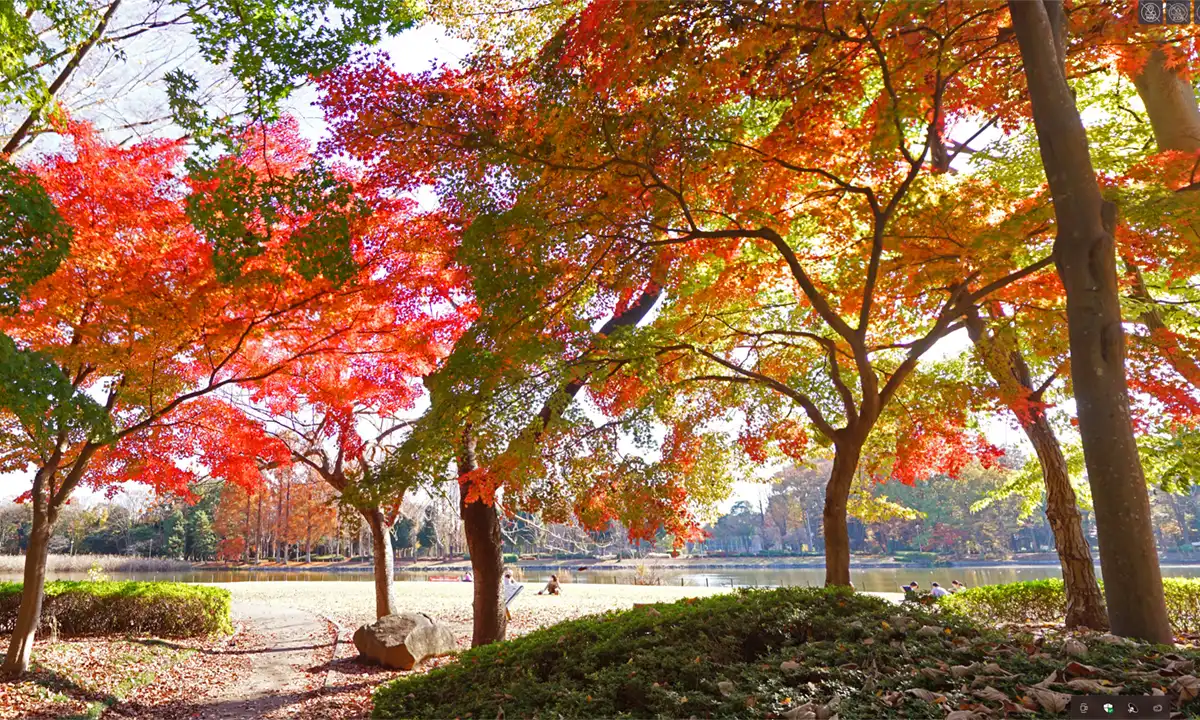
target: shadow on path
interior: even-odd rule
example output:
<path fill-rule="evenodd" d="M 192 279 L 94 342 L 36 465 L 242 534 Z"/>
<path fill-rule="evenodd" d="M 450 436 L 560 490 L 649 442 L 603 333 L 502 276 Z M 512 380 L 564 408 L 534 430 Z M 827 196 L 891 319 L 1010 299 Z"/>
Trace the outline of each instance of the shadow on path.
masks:
<path fill-rule="evenodd" d="M 324 673 L 314 674 L 309 671 L 332 660 L 335 643 L 324 620 L 313 614 L 289 607 L 234 601 L 232 611 L 234 621 L 243 623 L 250 633 L 247 639 L 254 644 L 248 646 L 234 642 L 225 649 L 207 651 L 214 655 L 242 655 L 251 663 L 248 672 L 237 680 L 206 695 L 204 688 L 197 688 L 197 701 L 176 703 L 153 709 L 159 718 L 180 716 L 210 720 L 248 720 L 261 718 L 281 708 L 304 700 L 323 687 Z"/>

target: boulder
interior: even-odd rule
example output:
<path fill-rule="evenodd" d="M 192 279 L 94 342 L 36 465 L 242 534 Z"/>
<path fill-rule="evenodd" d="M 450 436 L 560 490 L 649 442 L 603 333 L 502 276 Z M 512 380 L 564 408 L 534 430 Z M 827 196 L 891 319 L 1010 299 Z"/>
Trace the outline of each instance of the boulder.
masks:
<path fill-rule="evenodd" d="M 389 668 L 409 670 L 427 658 L 450 653 L 456 651 L 457 645 L 453 633 L 447 628 L 423 613 L 400 613 L 386 616 L 371 624 L 361 626 L 354 634 L 353 642 L 361 655 Z"/>

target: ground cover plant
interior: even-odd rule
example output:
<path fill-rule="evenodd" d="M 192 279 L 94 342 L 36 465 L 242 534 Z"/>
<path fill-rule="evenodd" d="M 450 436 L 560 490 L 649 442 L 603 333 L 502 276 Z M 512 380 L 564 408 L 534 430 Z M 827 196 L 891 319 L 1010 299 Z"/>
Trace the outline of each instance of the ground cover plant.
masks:
<path fill-rule="evenodd" d="M 231 596 L 228 590 L 192 584 L 151 582 L 55 581 L 46 584 L 46 595 L 41 617 L 40 634 L 55 633 L 64 637 L 77 637 L 130 634 L 172 638 L 202 636 L 232 632 L 230 613 Z M 10 632 L 16 619 L 20 603 L 22 587 L 21 583 L 2 583 L 0 587 L 0 629 Z"/>
<path fill-rule="evenodd" d="M 1101 634 L 1018 629 L 1006 633 L 982 627 L 959 613 L 896 604 L 843 589 L 781 588 L 649 606 L 562 623 L 517 639 L 464 652 L 458 661 L 424 675 L 395 680 L 375 693 L 375 718 L 444 717 L 722 717 L 952 717 L 957 719 L 1002 713 L 1044 718 L 1064 714 L 1070 693 L 1168 693 L 1183 712 L 1200 712 L 1196 696 L 1200 681 L 1191 675 L 1198 652 L 1129 642 Z"/>

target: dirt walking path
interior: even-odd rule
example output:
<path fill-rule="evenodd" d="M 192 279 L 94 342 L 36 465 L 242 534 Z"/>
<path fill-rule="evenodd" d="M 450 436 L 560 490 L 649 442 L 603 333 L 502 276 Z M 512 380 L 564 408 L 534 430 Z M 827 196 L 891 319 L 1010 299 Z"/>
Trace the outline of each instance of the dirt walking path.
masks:
<path fill-rule="evenodd" d="M 235 601 L 232 606 L 233 619 L 246 629 L 246 642 L 232 644 L 222 652 L 244 655 L 250 664 L 247 672 L 235 682 L 222 687 L 196 703 L 196 717 L 206 720 L 247 720 L 267 716 L 277 709 L 294 704 L 323 685 L 325 676 L 321 668 L 334 658 L 336 636 L 329 623 L 318 615 L 284 605 Z"/>

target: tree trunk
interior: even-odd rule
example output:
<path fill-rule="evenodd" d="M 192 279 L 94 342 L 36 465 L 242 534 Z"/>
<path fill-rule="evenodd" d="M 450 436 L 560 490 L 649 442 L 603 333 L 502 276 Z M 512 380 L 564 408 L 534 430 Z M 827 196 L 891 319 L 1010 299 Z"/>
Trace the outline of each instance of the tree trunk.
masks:
<path fill-rule="evenodd" d="M 1066 626 L 1071 627 L 1087 627 L 1099 630 L 1108 628 L 1108 619 L 1101 592 L 1096 581 L 1094 565 L 1082 526 L 1081 518 L 1060 443 L 1041 405 L 1041 395 L 1034 392 L 1032 375 L 1015 335 L 1005 328 L 990 330 L 978 315 L 972 314 L 967 319 L 969 334 L 985 367 L 1000 387 L 1001 396 L 1023 401 L 1009 406 L 1037 453 L 1047 492 L 1046 516 L 1052 530 L 1065 584 L 1067 603 Z"/>
<path fill-rule="evenodd" d="M 252 513 L 251 498 L 247 490 L 246 501 L 246 509 L 244 527 L 244 542 L 242 556 L 242 562 L 248 565 L 251 540 L 250 523 Z"/>
<path fill-rule="evenodd" d="M 1163 49 L 1157 48 L 1152 51 L 1138 76 L 1134 78 L 1134 84 L 1145 107 L 1159 150 L 1171 150 L 1192 151 L 1200 148 L 1200 110 L 1194 88 L 1175 71 L 1166 66 L 1167 56 Z"/>
<path fill-rule="evenodd" d="M 1064 581 L 1067 601 L 1066 626 L 1071 628 L 1084 627 L 1100 630 L 1108 629 L 1109 624 L 1102 594 L 1097 583 L 1093 561 L 1083 530 L 1075 494 L 1070 484 L 1069 471 L 1058 440 L 1044 413 L 1039 409 L 1021 422 L 1022 426 L 1035 449 L 1042 471 L 1047 491 L 1046 516 L 1053 533 Z"/>
<path fill-rule="evenodd" d="M 286 483 L 282 532 L 283 548 L 283 564 L 287 565 L 289 561 L 288 557 L 290 540 L 290 519 L 291 503 L 290 499 L 291 479 L 291 475 L 288 473 Z"/>
<path fill-rule="evenodd" d="M 52 510 L 35 507 L 26 555 L 20 606 L 3 668 L 5 674 L 20 675 L 28 670 L 33 646 L 42 611 L 50 537 L 53 530 Z"/>
<path fill-rule="evenodd" d="M 257 510 L 257 521 L 255 547 L 255 563 L 258 564 L 262 559 L 262 545 L 263 541 L 262 520 L 262 512 L 263 496 L 261 490 L 258 495 Z"/>
<path fill-rule="evenodd" d="M 398 612 L 394 589 L 394 565 L 392 549 L 389 536 L 390 527 L 382 511 L 378 508 L 359 509 L 369 527 L 372 539 L 376 611 L 379 618 Z"/>
<path fill-rule="evenodd" d="M 1134 83 L 1146 109 L 1159 151 L 1195 152 L 1200 149 L 1200 109 L 1193 86 L 1175 71 L 1166 66 L 1167 55 L 1162 48 L 1156 48 L 1150 54 Z M 1171 366 L 1196 389 L 1200 389 L 1200 363 L 1188 353 L 1164 322 L 1145 283 L 1140 270 L 1132 257 L 1126 254 L 1124 260 L 1131 287 L 1131 297 L 1145 304 L 1140 320 L 1146 325 L 1150 343 L 1155 346 Z M 1185 223 L 1176 226 L 1183 242 L 1192 246 L 1200 246 L 1200 235 Z"/>
<path fill-rule="evenodd" d="M 835 456 L 829 480 L 827 484 L 823 514 L 823 533 L 825 541 L 826 585 L 850 586 L 850 554 L 848 524 L 848 498 L 861 454 L 861 445 L 848 441 L 835 443 Z"/>
<path fill-rule="evenodd" d="M 1062 21 L 1062 9 L 1059 3 L 1010 0 L 1009 7 L 1024 63 L 1041 155 L 1049 183 L 1057 224 L 1055 262 L 1066 292 L 1071 368 L 1080 431 L 1095 508 L 1103 575 L 1113 581 L 1104 585 L 1113 633 L 1164 643 L 1174 641 L 1166 609 L 1146 486 L 1133 434 L 1124 366 L 1124 338 L 1118 290 L 1114 237 L 1115 207 L 1103 200 L 1090 159 L 1087 137 L 1065 75 L 1063 55 L 1055 43 L 1053 23 Z"/>
<path fill-rule="evenodd" d="M 506 639 L 507 619 L 502 587 L 503 564 L 502 539 L 498 511 L 494 500 L 489 504 L 481 498 L 467 503 L 470 487 L 460 483 L 460 510 L 474 577 L 472 646 L 476 647 Z M 474 438 L 469 425 L 464 432 L 462 453 L 457 464 L 460 478 L 477 469 Z"/>
<path fill-rule="evenodd" d="M 1200 364 L 1189 353 L 1165 322 L 1157 307 L 1156 302 L 1146 286 L 1141 270 L 1132 256 L 1127 252 L 1123 258 L 1130 287 L 1130 297 L 1142 303 L 1145 308 L 1140 314 L 1139 319 L 1145 325 L 1148 336 L 1147 340 L 1170 366 L 1196 390 L 1200 390 Z M 1195 245 L 1200 246 L 1200 236 L 1196 236 Z"/>
<path fill-rule="evenodd" d="M 1180 527 L 1180 536 L 1183 544 L 1189 552 L 1191 549 L 1191 533 L 1187 517 L 1186 508 L 1182 507 L 1179 501 L 1179 497 L 1173 493 L 1169 493 L 1170 502 L 1177 521 Z"/>

